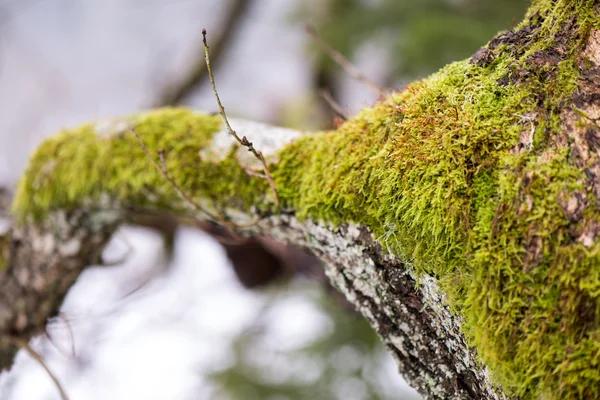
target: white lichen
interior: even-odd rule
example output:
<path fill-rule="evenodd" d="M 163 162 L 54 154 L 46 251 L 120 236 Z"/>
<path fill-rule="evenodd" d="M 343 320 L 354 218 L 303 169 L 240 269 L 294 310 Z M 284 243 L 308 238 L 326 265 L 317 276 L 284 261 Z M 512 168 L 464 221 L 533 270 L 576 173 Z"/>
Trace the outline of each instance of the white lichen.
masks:
<path fill-rule="evenodd" d="M 96 122 L 93 126 L 94 131 L 96 132 L 98 136 L 108 139 L 121 136 L 130 131 L 135 127 L 135 123 L 129 118 L 124 117 L 120 118 L 104 119 L 103 120 Z"/>
<path fill-rule="evenodd" d="M 304 135 L 303 133 L 292 129 L 277 127 L 262 123 L 242 119 L 232 118 L 228 118 L 230 125 L 240 138 L 245 136 L 253 145 L 256 150 L 261 152 L 269 162 L 277 162 L 275 156 L 277 152 L 287 145 L 294 139 Z M 253 168 L 262 166 L 260 161 L 251 153 L 245 148 L 240 146 L 227 129 L 226 125 L 223 123 L 220 130 L 213 137 L 211 145 L 205 147 L 200 150 L 199 155 L 202 160 L 208 162 L 218 162 L 223 160 L 227 157 L 232 146 L 239 146 L 237 153 L 238 159 L 243 166 Z"/>

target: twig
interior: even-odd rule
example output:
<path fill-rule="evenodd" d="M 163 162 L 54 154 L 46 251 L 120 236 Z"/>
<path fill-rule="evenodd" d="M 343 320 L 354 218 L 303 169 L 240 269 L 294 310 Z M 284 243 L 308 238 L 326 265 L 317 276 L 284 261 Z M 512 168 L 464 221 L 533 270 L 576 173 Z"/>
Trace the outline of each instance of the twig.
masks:
<path fill-rule="evenodd" d="M 73 331 L 71 325 L 68 320 L 64 315 L 64 313 L 60 312 L 59 313 L 59 318 L 63 320 L 67 326 L 70 338 L 71 344 L 71 352 L 73 357 L 75 357 L 76 353 L 74 337 Z"/>
<path fill-rule="evenodd" d="M 50 333 L 47 324 L 45 330 L 45 334 L 49 341 L 61 354 L 67 358 L 72 358 L 76 357 L 75 345 L 73 332 L 70 324 L 68 320 L 64 315 L 65 314 L 60 311 L 56 317 L 64 322 L 68 330 L 71 346 L 71 354 L 69 355 L 55 342 Z"/>
<path fill-rule="evenodd" d="M 220 114 L 226 126 L 228 131 L 240 145 L 245 146 L 262 164 L 265 177 L 273 191 L 276 208 L 279 208 L 280 204 L 279 196 L 273 179 L 271 175 L 262 152 L 256 150 L 251 142 L 243 135 L 241 139 L 231 127 L 226 115 L 225 110 L 220 100 L 216 87 L 214 77 L 210 63 L 209 48 L 207 44 L 206 35 L 207 33 L 205 28 L 202 31 L 205 55 L 205 60 L 211 84 L 220 112 Z"/>
<path fill-rule="evenodd" d="M 141 138 L 134 129 L 130 129 L 134 134 L 138 140 L 144 152 L 158 171 L 160 172 L 167 181 L 177 192 L 182 198 L 198 211 L 206 214 L 209 218 L 225 227 L 232 236 L 237 239 L 239 237 L 233 228 L 236 227 L 244 227 L 246 224 L 239 224 L 228 221 L 223 217 L 219 215 L 215 215 L 204 209 L 201 205 L 194 201 L 190 195 L 188 194 L 175 183 L 168 174 L 164 158 L 164 150 L 157 151 L 161 164 L 160 166 L 152 156 Z"/>
<path fill-rule="evenodd" d="M 263 169 L 263 167 L 244 166 L 237 152 L 234 152 L 234 157 L 239 167 L 245 171 L 248 175 L 258 177 L 263 179 L 267 178 L 265 174 L 261 172 Z"/>
<path fill-rule="evenodd" d="M 7 339 L 14 345 L 26 351 L 35 361 L 39 363 L 49 376 L 54 383 L 60 395 L 62 400 L 69 400 L 67 395 L 61 384 L 57 378 L 52 372 L 47 365 L 41 356 L 36 350 L 31 347 L 27 341 L 19 337 L 13 336 L 6 336 Z"/>
<path fill-rule="evenodd" d="M 351 76 L 355 79 L 363 83 L 373 91 L 379 95 L 385 95 L 386 91 L 380 86 L 371 80 L 356 67 L 345 57 L 328 43 L 318 36 L 315 27 L 308 24 L 304 26 L 306 32 L 335 62 Z"/>
<path fill-rule="evenodd" d="M 210 218 L 225 225 L 226 225 L 226 221 L 219 217 L 214 215 L 206 210 L 199 204 L 195 201 L 173 181 L 165 169 L 158 164 L 152 156 L 141 138 L 133 128 L 129 130 L 135 135 L 139 142 L 144 152 L 150 160 L 156 169 L 162 174 L 165 179 L 175 190 L 180 196 L 197 210 L 205 214 Z M 158 153 L 162 163 L 164 164 L 164 151 L 161 149 Z"/>
<path fill-rule="evenodd" d="M 335 100 L 328 89 L 320 89 L 319 92 L 320 97 L 325 101 L 336 114 L 344 120 L 348 120 L 348 116 L 347 115 L 343 109 Z"/>
<path fill-rule="evenodd" d="M 195 89 L 200 86 L 206 76 L 206 66 L 203 52 L 194 57 L 193 65 L 188 69 L 187 75 L 177 82 L 166 87 L 162 91 L 156 98 L 152 106 L 156 107 L 173 106 L 181 103 L 194 92 Z M 221 26 L 218 37 L 213 45 L 214 50 L 212 56 L 213 64 L 218 62 L 225 52 L 231 40 L 235 37 L 241 21 L 252 2 L 251 0 L 235 0 L 230 2 L 227 13 Z"/>
<path fill-rule="evenodd" d="M 229 232 L 235 239 L 239 239 L 239 236 L 233 231 L 232 227 L 246 227 L 255 225 L 257 221 L 257 218 L 260 219 L 259 216 L 248 223 L 237 223 L 229 221 L 228 222 L 225 218 L 221 218 L 221 220 L 216 220 L 226 227 Z M 163 170 L 167 171 L 166 165 L 164 157 L 164 150 L 159 150 L 158 153 L 161 164 Z"/>

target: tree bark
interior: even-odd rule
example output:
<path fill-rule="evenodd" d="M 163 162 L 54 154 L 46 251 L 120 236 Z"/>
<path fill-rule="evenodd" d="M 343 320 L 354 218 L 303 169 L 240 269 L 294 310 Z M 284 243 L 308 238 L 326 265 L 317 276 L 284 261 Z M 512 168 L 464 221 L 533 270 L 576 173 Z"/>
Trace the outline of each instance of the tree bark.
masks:
<path fill-rule="evenodd" d="M 517 30 L 500 34 L 468 60 L 450 65 L 437 74 L 390 97 L 331 132 L 307 134 L 235 119 L 230 124 L 265 155 L 282 206 L 277 208 L 269 182 L 256 174 L 262 164 L 241 148 L 215 118 L 181 110 L 161 110 L 72 130 L 42 144 L 19 186 L 13 206 L 14 218 L 6 268 L 0 277 L 0 334 L 28 339 L 42 330 L 83 267 L 95 260 L 118 223 L 136 207 L 155 208 L 178 215 L 211 216 L 243 235 L 262 234 L 306 249 L 324 261 L 327 276 L 371 323 L 396 359 L 401 373 L 427 399 L 600 398 L 600 126 L 600 6 L 598 1 L 536 1 Z M 130 130 L 136 131 L 154 160 L 178 187 L 176 191 L 150 162 Z M 4 340 L 3 367 L 9 367 L 15 351 Z"/>

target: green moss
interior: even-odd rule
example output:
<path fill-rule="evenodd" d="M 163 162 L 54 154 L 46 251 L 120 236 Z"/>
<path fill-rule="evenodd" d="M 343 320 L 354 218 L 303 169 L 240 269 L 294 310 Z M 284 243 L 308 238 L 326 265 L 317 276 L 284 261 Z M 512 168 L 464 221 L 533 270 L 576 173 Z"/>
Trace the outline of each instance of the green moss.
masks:
<path fill-rule="evenodd" d="M 572 225 L 557 199 L 585 189 L 586 173 L 573 165 L 568 149 L 553 152 L 553 157 L 540 157 L 554 147 L 561 130 L 559 112 L 580 82 L 575 58 L 594 23 L 597 29 L 600 20 L 591 1 L 537 1 L 521 27 L 537 26 L 529 36 L 526 29 L 490 47 L 489 59 L 481 63 L 458 62 L 361 113 L 335 131 L 305 137 L 283 151 L 275 175 L 284 202 L 298 210 L 298 215 L 338 223 L 352 221 L 369 226 L 385 246 L 414 265 L 417 271 L 438 277 L 453 310 L 465 317 L 464 331 L 492 372 L 493 378 L 509 391 L 528 399 L 600 398 L 600 242 L 587 247 L 572 237 Z M 600 222 L 600 212 L 595 204 L 589 204 L 582 220 Z M 521 137 L 533 131 L 530 150 Z M 558 56 L 548 50 L 561 45 Z M 591 189 L 586 198 L 596 199 Z M 569 23 L 572 30 L 563 33 Z"/>
<path fill-rule="evenodd" d="M 351 221 L 369 226 L 383 245 L 413 265 L 417 272 L 437 276 L 452 309 L 464 317 L 464 333 L 491 370 L 493 378 L 508 391 L 528 399 L 600 398 L 600 241 L 585 246 L 573 237 L 573 231 L 585 229 L 571 221 L 560 205 L 560 199 L 585 190 L 589 202 L 579 224 L 600 224 L 600 212 L 583 170 L 574 167 L 569 148 L 555 149 L 561 134 L 560 112 L 580 83 L 576 59 L 591 27 L 600 28 L 600 19 L 592 1 L 535 1 L 519 31 L 491 42 L 480 60 L 458 62 L 365 110 L 335 131 L 306 136 L 286 147 L 271 168 L 283 206 L 293 207 L 300 218 L 312 217 L 336 224 Z M 35 154 L 19 188 L 14 207 L 15 215 L 43 217 L 50 209 L 77 207 L 85 198 L 98 200 L 103 193 L 118 199 L 122 205 L 177 208 L 176 193 L 146 158 L 133 134 L 124 132 L 107 138 L 98 137 L 91 125 L 65 132 L 43 144 Z M 231 155 L 221 162 L 202 162 L 197 150 L 208 143 L 220 124 L 217 117 L 199 116 L 186 110 L 161 110 L 130 119 L 152 153 L 166 149 L 166 164 L 175 181 L 192 196 L 213 198 L 215 207 L 235 206 L 244 210 L 269 198 L 267 182 L 247 176 Z"/>
<path fill-rule="evenodd" d="M 185 204 L 179 200 L 178 194 L 153 165 L 133 133 L 128 129 L 119 128 L 115 131 L 99 135 L 97 130 L 103 129 L 92 124 L 65 131 L 42 144 L 33 156 L 19 186 L 13 206 L 14 215 L 21 218 L 27 217 L 42 218 L 51 210 L 76 208 L 83 200 L 98 201 L 102 195 L 118 201 L 121 206 L 130 206 L 169 209 L 175 211 L 184 211 Z M 191 111 L 182 109 L 164 109 L 123 119 L 119 122 L 134 128 L 157 163 L 161 163 L 157 152 L 164 149 L 164 161 L 170 177 L 187 193 L 197 198 L 215 199 L 208 208 L 219 209 L 231 204 L 245 210 L 261 198 L 261 194 L 265 192 L 266 184 L 261 179 L 249 177 L 240 167 L 232 154 L 220 163 L 203 162 L 199 154 L 199 149 L 208 144 L 221 125 L 220 117 L 200 115 Z"/>

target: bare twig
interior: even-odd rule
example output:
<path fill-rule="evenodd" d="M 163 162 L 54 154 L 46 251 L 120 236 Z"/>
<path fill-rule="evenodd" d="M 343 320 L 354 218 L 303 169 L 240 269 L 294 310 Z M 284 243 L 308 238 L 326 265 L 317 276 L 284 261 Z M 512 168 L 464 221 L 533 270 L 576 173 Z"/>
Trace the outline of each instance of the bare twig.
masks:
<path fill-rule="evenodd" d="M 248 169 L 244 168 L 245 172 L 250 176 L 259 177 L 257 178 L 265 179 L 267 178 L 265 174 Z"/>
<path fill-rule="evenodd" d="M 130 129 L 134 134 L 138 140 L 144 152 L 158 171 L 159 171 L 171 186 L 176 190 L 178 194 L 196 210 L 205 214 L 209 218 L 226 228 L 231 235 L 235 238 L 239 238 L 239 237 L 233 228 L 238 227 L 245 227 L 246 223 L 239 224 L 230 221 L 220 215 L 215 215 L 205 209 L 171 179 L 168 173 L 164 157 L 164 150 L 158 150 L 157 152 L 161 164 L 159 165 L 152 156 L 139 135 L 134 129 Z M 256 224 L 253 221 L 250 226 Z"/>
<path fill-rule="evenodd" d="M 254 166 L 244 166 L 242 162 L 239 157 L 237 151 L 234 155 L 236 161 L 239 167 L 245 171 L 248 175 L 258 177 L 263 179 L 267 179 L 266 175 L 263 172 L 262 174 L 263 168 L 261 165 L 260 167 Z"/>
<path fill-rule="evenodd" d="M 311 25 L 308 24 L 304 26 L 306 32 L 335 62 L 351 76 L 355 79 L 363 83 L 373 91 L 379 95 L 385 95 L 386 91 L 380 86 L 366 76 L 345 57 L 328 43 L 317 35 L 316 29 Z"/>
<path fill-rule="evenodd" d="M 160 107 L 176 105 L 181 103 L 192 94 L 195 89 L 200 86 L 205 78 L 206 66 L 204 59 L 204 54 L 202 49 L 202 53 L 195 57 L 192 64 L 187 73 L 184 72 L 184 77 L 178 81 L 164 88 L 159 94 L 154 102 L 153 107 Z M 231 40 L 236 36 L 237 28 L 239 28 L 241 19 L 243 18 L 252 2 L 252 0 L 233 0 L 228 8 L 227 14 L 224 18 L 224 22 L 221 26 L 219 34 L 213 45 L 213 55 L 212 53 L 213 64 L 218 63 L 219 59 L 223 56 Z"/>
<path fill-rule="evenodd" d="M 70 322 L 69 321 L 62 312 L 58 312 L 57 318 L 63 321 L 67 327 L 67 331 L 69 335 L 71 346 L 71 355 L 67 354 L 54 340 L 48 329 L 49 325 L 45 326 L 45 334 L 49 341 L 61 354 L 67 358 L 73 358 L 76 356 L 75 345 L 74 337 Z"/>
<path fill-rule="evenodd" d="M 169 175 L 166 169 L 165 169 L 155 161 L 154 157 L 150 153 L 143 141 L 136 131 L 134 129 L 130 129 L 132 133 L 136 136 L 144 152 L 150 160 L 156 169 L 162 174 L 165 179 L 182 198 L 191 205 L 197 210 L 205 214 L 210 218 L 224 225 L 228 224 L 221 217 L 214 215 L 210 212 L 204 209 L 201 205 L 194 201 L 190 195 L 189 195 L 176 184 Z M 160 150 L 158 153 L 159 157 L 164 166 L 164 151 Z"/>
<path fill-rule="evenodd" d="M 26 351 L 35 361 L 39 363 L 49 376 L 55 385 L 60 395 L 62 400 L 69 400 L 69 399 L 63 387 L 57 378 L 49 368 L 45 362 L 42 357 L 36 350 L 31 347 L 27 341 L 19 337 L 15 336 L 7 336 L 6 338 L 14 345 Z"/>
<path fill-rule="evenodd" d="M 323 100 L 327 103 L 336 114 L 344 120 L 348 120 L 348 116 L 343 109 L 335 100 L 328 89 L 320 89 L 319 94 Z"/>
<path fill-rule="evenodd" d="M 219 106 L 220 114 L 226 126 L 228 131 L 235 139 L 239 144 L 247 148 L 262 164 L 265 177 L 273 191 L 276 209 L 280 207 L 280 202 L 279 195 L 276 188 L 275 183 L 269 170 L 262 152 L 256 150 L 251 142 L 243 135 L 241 139 L 231 127 L 226 115 L 225 110 L 220 100 L 216 87 L 214 77 L 210 63 L 209 48 L 207 44 L 206 35 L 207 34 L 206 29 L 202 30 L 205 55 L 205 60 L 209 77 L 218 106 Z M 244 170 L 248 173 L 247 169 Z"/>

